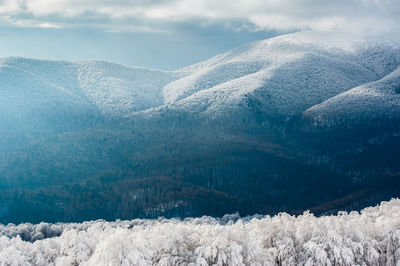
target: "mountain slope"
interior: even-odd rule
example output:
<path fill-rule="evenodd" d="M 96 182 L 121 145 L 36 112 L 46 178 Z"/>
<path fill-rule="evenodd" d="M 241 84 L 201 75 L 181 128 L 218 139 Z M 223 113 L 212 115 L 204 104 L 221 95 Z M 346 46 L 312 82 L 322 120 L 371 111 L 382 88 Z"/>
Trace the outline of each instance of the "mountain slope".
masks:
<path fill-rule="evenodd" d="M 181 73 L 130 67 L 99 61 L 77 62 L 49 61 L 13 57 L 0 59 L 0 150 L 9 149 L 19 144 L 34 141 L 38 137 L 48 136 L 54 134 L 93 127 L 133 112 L 161 105 L 163 101 L 161 89 L 164 84 L 180 77 Z"/>
<path fill-rule="evenodd" d="M 355 40 L 351 49 L 339 44 L 320 42 L 320 34 L 296 33 L 263 41 L 256 42 L 233 50 L 204 62 L 181 70 L 190 74 L 184 78 L 171 82 L 163 88 L 165 103 L 172 108 L 198 113 L 204 113 L 205 118 L 223 115 L 228 118 L 231 112 L 242 113 L 253 107 L 257 108 L 257 112 L 267 116 L 286 116 L 297 115 L 316 104 L 363 84 L 378 80 L 392 71 L 399 66 L 400 49 L 387 45 L 381 45 L 372 41 L 358 44 Z M 343 34 L 337 34 L 338 39 Z"/>
<path fill-rule="evenodd" d="M 329 211 L 338 199 L 358 198 L 352 206 L 358 206 L 373 194 L 376 201 L 398 195 L 398 189 L 393 188 L 400 171 L 399 152 L 400 124 L 392 122 L 399 117 L 398 94 L 400 51 L 398 43 L 383 42 L 364 37 L 332 32 L 300 32 L 248 44 L 195 65 L 171 72 L 129 67 L 98 61 L 78 62 L 46 61 L 18 58 L 0 59 L 0 218 L 6 221 L 42 220 L 47 217 L 53 220 L 111 219 L 135 217 L 217 215 L 237 211 L 246 214 L 286 211 L 295 212 L 316 206 L 320 212 Z M 353 123 L 368 125 L 368 129 L 357 127 L 341 127 Z M 27 213 L 20 210 L 33 210 Z"/>
<path fill-rule="evenodd" d="M 5 58 L 0 61 L 0 77 L 2 81 L 0 89 L 2 104 L 2 111 L 11 114 L 19 115 L 18 109 L 24 112 L 32 112 L 43 108 L 54 111 L 66 109 L 69 113 L 73 109 L 78 110 L 84 108 L 95 110 L 106 116 L 120 116 L 134 111 L 141 110 L 157 106 L 162 103 L 161 87 L 172 80 L 180 77 L 180 73 L 129 67 L 100 61 L 78 62 L 47 61 L 19 58 Z"/>
<path fill-rule="evenodd" d="M 310 108 L 304 112 L 304 116 L 309 119 L 313 120 L 316 124 L 328 126 L 330 125 L 334 127 L 349 123 L 355 125 L 367 125 L 372 122 L 377 123 L 387 120 L 396 120 L 400 119 L 400 68 L 398 68 L 380 80 L 365 84 L 347 91 Z"/>

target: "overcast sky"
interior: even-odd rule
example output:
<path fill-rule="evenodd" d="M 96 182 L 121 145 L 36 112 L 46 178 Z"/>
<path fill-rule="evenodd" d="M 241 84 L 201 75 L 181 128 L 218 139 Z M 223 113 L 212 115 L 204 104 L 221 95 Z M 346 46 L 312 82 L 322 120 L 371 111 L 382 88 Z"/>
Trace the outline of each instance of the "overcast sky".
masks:
<path fill-rule="evenodd" d="M 0 0 L 0 57 L 11 56 L 22 56 L 38 58 L 73 60 L 92 59 L 102 59 L 125 64 L 165 69 L 174 69 L 194 63 L 248 42 L 299 30 L 342 30 L 375 32 L 396 31 L 400 24 L 400 0 L 237 0 L 76 0 Z"/>

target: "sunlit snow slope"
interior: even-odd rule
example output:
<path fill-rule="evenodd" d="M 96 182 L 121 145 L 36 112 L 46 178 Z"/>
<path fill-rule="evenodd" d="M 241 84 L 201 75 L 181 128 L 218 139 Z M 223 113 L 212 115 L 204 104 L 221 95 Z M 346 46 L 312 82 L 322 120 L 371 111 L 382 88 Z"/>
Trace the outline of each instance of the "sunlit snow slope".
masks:
<path fill-rule="evenodd" d="M 316 123 L 320 125 L 331 126 L 340 126 L 349 121 L 360 125 L 364 123 L 372 122 L 379 123 L 379 121 L 393 119 L 398 120 L 400 117 L 400 68 L 396 68 L 394 71 L 377 81 L 365 84 L 347 91 L 310 108 L 304 112 L 304 116 L 311 119 Z"/>
<path fill-rule="evenodd" d="M 299 114 L 303 111 L 330 98 L 363 84 L 378 80 L 389 74 L 399 66 L 400 58 L 400 49 L 390 43 L 379 43 L 373 37 L 350 36 L 344 33 L 300 32 L 249 44 L 217 56 L 206 61 L 180 70 L 189 74 L 183 78 L 172 82 L 164 87 L 163 92 L 166 103 L 178 109 L 189 109 L 193 111 L 202 112 L 211 117 L 237 109 L 243 104 L 248 104 L 243 108 L 247 109 L 250 102 L 258 108 L 263 114 L 271 116 Z"/>
<path fill-rule="evenodd" d="M 177 73 L 140 68 L 128 67 L 111 63 L 99 61 L 76 62 L 48 61 L 12 57 L 0 59 L 0 105 L 2 117 L 7 115 L 10 120 L 24 116 L 31 116 L 37 114 L 38 118 L 45 113 L 56 113 L 68 115 L 72 113 L 83 113 L 91 112 L 106 116 L 119 116 L 132 112 L 158 106 L 163 102 L 161 89 L 163 85 L 179 77 Z"/>
<path fill-rule="evenodd" d="M 1 112 L 0 121 L 15 120 L 14 125 L 20 121 L 22 127 L 29 125 L 30 120 L 52 119 L 56 116 L 89 115 L 115 117 L 166 105 L 174 109 L 195 112 L 211 118 L 251 107 L 267 116 L 296 115 L 339 94 L 362 85 L 379 80 L 392 72 L 399 66 L 400 58 L 399 48 L 391 43 L 381 43 L 372 38 L 335 32 L 300 32 L 248 44 L 212 58 L 206 61 L 172 72 L 130 67 L 99 61 L 77 62 L 45 61 L 20 58 L 6 58 L 0 60 L 0 107 Z"/>

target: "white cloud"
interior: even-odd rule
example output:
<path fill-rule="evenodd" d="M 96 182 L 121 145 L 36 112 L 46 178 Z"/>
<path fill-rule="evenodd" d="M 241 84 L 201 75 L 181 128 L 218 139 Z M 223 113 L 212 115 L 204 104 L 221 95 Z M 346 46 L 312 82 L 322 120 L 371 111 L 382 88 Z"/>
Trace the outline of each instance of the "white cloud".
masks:
<path fill-rule="evenodd" d="M 41 23 L 37 24 L 37 27 L 44 28 L 62 28 L 62 26 L 50 23 L 44 22 L 45 23 Z"/>
<path fill-rule="evenodd" d="M 238 0 L 234 1 L 222 0 L 217 1 L 213 0 L 153 0 L 149 1 L 139 0 L 51 0 L 2 0 L 0 4 L 0 16 L 12 18 L 18 16 L 28 17 L 37 21 L 37 26 L 47 22 L 49 16 L 56 17 L 61 20 L 52 24 L 59 25 L 63 19 L 70 19 L 76 17 L 85 17 L 89 14 L 106 18 L 111 24 L 113 20 L 132 18 L 143 23 L 134 27 L 147 27 L 146 23 L 183 22 L 189 20 L 208 20 L 212 21 L 239 20 L 252 23 L 255 30 L 287 30 L 310 29 L 327 30 L 338 29 L 386 31 L 396 29 L 400 23 L 400 1 L 396 0 L 338 0 L 334 1 L 326 0 Z M 121 24 L 121 28 L 130 28 Z M 70 25 L 74 23 L 69 20 Z"/>

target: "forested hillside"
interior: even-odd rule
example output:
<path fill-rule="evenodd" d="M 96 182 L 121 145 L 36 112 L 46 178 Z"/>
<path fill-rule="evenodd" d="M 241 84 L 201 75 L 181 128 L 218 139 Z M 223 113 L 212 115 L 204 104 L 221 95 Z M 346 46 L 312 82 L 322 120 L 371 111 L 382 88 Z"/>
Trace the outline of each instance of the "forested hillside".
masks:
<path fill-rule="evenodd" d="M 357 210 L 400 195 L 400 108 L 399 80 L 400 52 L 399 43 L 370 37 L 350 39 L 343 44 L 340 32 L 298 32 L 245 45 L 195 65 L 174 71 L 164 71 L 124 66 L 98 61 L 77 62 L 49 61 L 20 58 L 3 58 L 0 63 L 0 222 L 81 221 L 101 218 L 109 220 L 155 217 L 217 216 L 237 212 L 244 215 L 285 211 L 294 214 L 310 209 L 317 214 L 331 213 L 340 210 Z"/>

